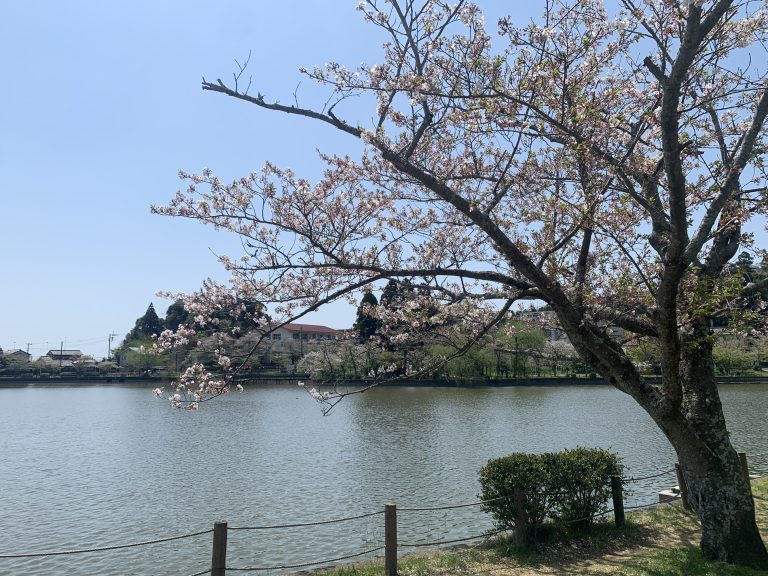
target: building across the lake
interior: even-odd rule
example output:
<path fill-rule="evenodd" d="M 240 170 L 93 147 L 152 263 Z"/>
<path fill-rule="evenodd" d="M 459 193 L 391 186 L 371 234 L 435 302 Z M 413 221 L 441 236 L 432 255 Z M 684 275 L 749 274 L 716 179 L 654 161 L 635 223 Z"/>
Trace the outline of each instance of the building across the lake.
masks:
<path fill-rule="evenodd" d="M 550 309 L 528 309 L 518 313 L 519 317 L 538 326 L 541 330 L 547 341 L 552 342 L 563 340 L 567 340 L 567 336 L 565 332 L 561 327 L 554 311 Z M 604 329 L 608 336 L 615 340 L 621 340 L 624 335 L 624 330 L 620 327 L 608 323 L 604 321 L 599 321 L 598 326 Z"/>
<path fill-rule="evenodd" d="M 7 351 L 3 353 L 2 349 L 0 349 L 0 355 L 3 355 L 6 359 L 10 359 L 19 362 L 30 362 L 31 356 L 28 352 L 18 349 L 12 349 Z"/>
<path fill-rule="evenodd" d="M 346 331 L 338 330 L 326 326 L 309 324 L 295 323 L 288 323 L 274 331 L 271 335 L 271 340 L 275 343 L 302 342 L 313 342 L 339 340 L 345 337 Z"/>
<path fill-rule="evenodd" d="M 84 357 L 83 353 L 79 350 L 56 349 L 54 350 L 49 350 L 40 360 L 44 363 L 50 365 L 55 365 L 63 367 L 72 367 L 77 362 L 83 359 Z"/>
<path fill-rule="evenodd" d="M 267 362 L 279 364 L 290 370 L 304 355 L 325 345 L 329 345 L 336 341 L 347 339 L 350 331 L 335 329 L 321 325 L 298 323 L 289 323 L 277 329 L 269 335 L 268 350 L 266 357 Z"/>
<path fill-rule="evenodd" d="M 79 350 L 54 349 L 56 350 L 49 350 L 45 356 L 52 359 L 57 360 L 69 360 L 73 361 L 79 359 L 84 354 Z"/>

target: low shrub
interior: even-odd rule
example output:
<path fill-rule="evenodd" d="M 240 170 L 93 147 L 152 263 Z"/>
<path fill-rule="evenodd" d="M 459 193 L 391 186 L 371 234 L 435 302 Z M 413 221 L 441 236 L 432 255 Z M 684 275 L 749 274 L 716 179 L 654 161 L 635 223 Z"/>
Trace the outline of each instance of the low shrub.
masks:
<path fill-rule="evenodd" d="M 548 495 L 548 474 L 543 456 L 520 453 L 514 453 L 507 456 L 491 460 L 479 471 L 481 490 L 480 498 L 486 502 L 481 508 L 492 514 L 499 529 L 513 529 L 516 523 L 515 492 L 521 492 L 526 494 L 525 506 L 527 527 L 534 536 L 545 519 L 553 513 L 551 502 Z"/>
<path fill-rule="evenodd" d="M 546 520 L 557 526 L 591 529 L 595 515 L 607 510 L 607 501 L 611 494 L 610 477 L 622 474 L 622 466 L 617 455 L 606 450 L 581 447 L 557 453 L 533 454 L 516 453 L 489 461 L 479 472 L 481 491 L 480 498 L 486 501 L 482 509 L 492 514 L 499 529 L 513 529 L 516 523 L 515 492 L 525 493 L 526 532 L 529 538 L 535 539 L 542 533 Z"/>
<path fill-rule="evenodd" d="M 591 529 L 595 516 L 607 510 L 607 503 L 611 495 L 610 476 L 621 476 L 623 468 L 617 455 L 602 449 L 578 447 L 574 449 L 545 455 L 549 462 L 548 469 L 551 476 L 551 491 L 560 493 L 554 497 L 552 520 L 581 529 Z"/>

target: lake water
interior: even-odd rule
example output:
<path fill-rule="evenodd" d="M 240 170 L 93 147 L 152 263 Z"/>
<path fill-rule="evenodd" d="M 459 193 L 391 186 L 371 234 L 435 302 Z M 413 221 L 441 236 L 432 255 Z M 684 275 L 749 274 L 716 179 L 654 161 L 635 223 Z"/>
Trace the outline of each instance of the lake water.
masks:
<path fill-rule="evenodd" d="M 395 502 L 400 510 L 476 502 L 478 492 L 477 471 L 489 459 L 517 451 L 554 451 L 579 445 L 608 448 L 621 454 L 629 476 L 640 477 L 673 468 L 674 452 L 644 412 L 622 393 L 606 386 L 455 389 L 421 388 L 383 388 L 347 398 L 327 417 L 301 388 L 289 386 L 255 388 L 207 403 L 198 412 L 174 411 L 143 386 L 93 386 L 83 387 L 0 389 L 0 555 L 89 548 L 138 542 L 208 530 L 216 520 L 227 520 L 231 528 L 320 521 L 380 511 L 386 502 Z M 379 515 L 353 521 L 300 528 L 229 532 L 228 568 L 268 567 L 341 557 L 383 545 L 383 517 Z M 165 543 L 113 551 L 28 559 L 0 559 L 0 574 L 49 575 L 188 575 L 210 568 L 211 534 Z M 721 391 L 734 445 L 748 454 L 752 468 L 768 473 L 768 385 L 727 385 Z M 401 543 L 423 543 L 481 535 L 493 522 L 475 506 L 451 510 L 398 513 L 398 536 Z M 658 490 L 675 484 L 673 474 L 633 485 L 627 504 L 654 502 Z"/>

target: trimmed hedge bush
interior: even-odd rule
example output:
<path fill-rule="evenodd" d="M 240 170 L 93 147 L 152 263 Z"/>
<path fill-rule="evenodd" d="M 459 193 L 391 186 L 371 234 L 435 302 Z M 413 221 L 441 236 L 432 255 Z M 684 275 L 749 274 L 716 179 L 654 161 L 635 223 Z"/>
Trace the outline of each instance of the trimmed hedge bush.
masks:
<path fill-rule="evenodd" d="M 622 476 L 622 466 L 617 455 L 606 450 L 579 447 L 557 453 L 533 454 L 515 453 L 504 457 L 490 460 L 479 472 L 482 500 L 491 501 L 483 505 L 483 510 L 492 513 L 499 529 L 511 529 L 515 527 L 514 495 L 517 490 L 526 494 L 525 506 L 528 537 L 535 539 L 547 519 L 551 524 L 590 530 L 594 516 L 607 510 L 607 502 L 611 495 L 610 476 Z"/>

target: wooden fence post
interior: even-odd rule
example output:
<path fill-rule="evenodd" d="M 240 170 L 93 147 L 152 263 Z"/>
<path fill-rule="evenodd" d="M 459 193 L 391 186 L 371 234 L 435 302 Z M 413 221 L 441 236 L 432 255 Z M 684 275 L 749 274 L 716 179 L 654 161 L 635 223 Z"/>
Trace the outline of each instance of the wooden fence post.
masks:
<path fill-rule="evenodd" d="M 525 545 L 527 541 L 527 522 L 526 501 L 526 497 L 525 493 L 519 490 L 515 490 L 514 495 L 515 525 L 513 536 L 514 543 L 519 546 Z"/>
<path fill-rule="evenodd" d="M 211 568 L 211 576 L 225 576 L 226 564 L 227 530 L 227 521 L 216 521 L 214 525 L 213 534 L 213 542 Z"/>
<path fill-rule="evenodd" d="M 688 490 L 679 463 L 675 463 L 675 470 L 682 502 L 684 509 L 690 510 L 690 505 L 688 501 Z"/>
<path fill-rule="evenodd" d="M 742 473 L 746 481 L 751 495 L 752 493 L 750 476 L 746 453 L 742 452 L 738 452 Z"/>
<path fill-rule="evenodd" d="M 625 516 L 623 496 L 623 490 L 621 477 L 617 476 L 611 476 L 611 486 L 614 514 L 616 528 L 622 528 L 625 523 Z"/>
<path fill-rule="evenodd" d="M 385 505 L 384 513 L 385 527 L 385 572 L 386 576 L 397 576 L 397 521 L 396 504 L 389 503 Z"/>

